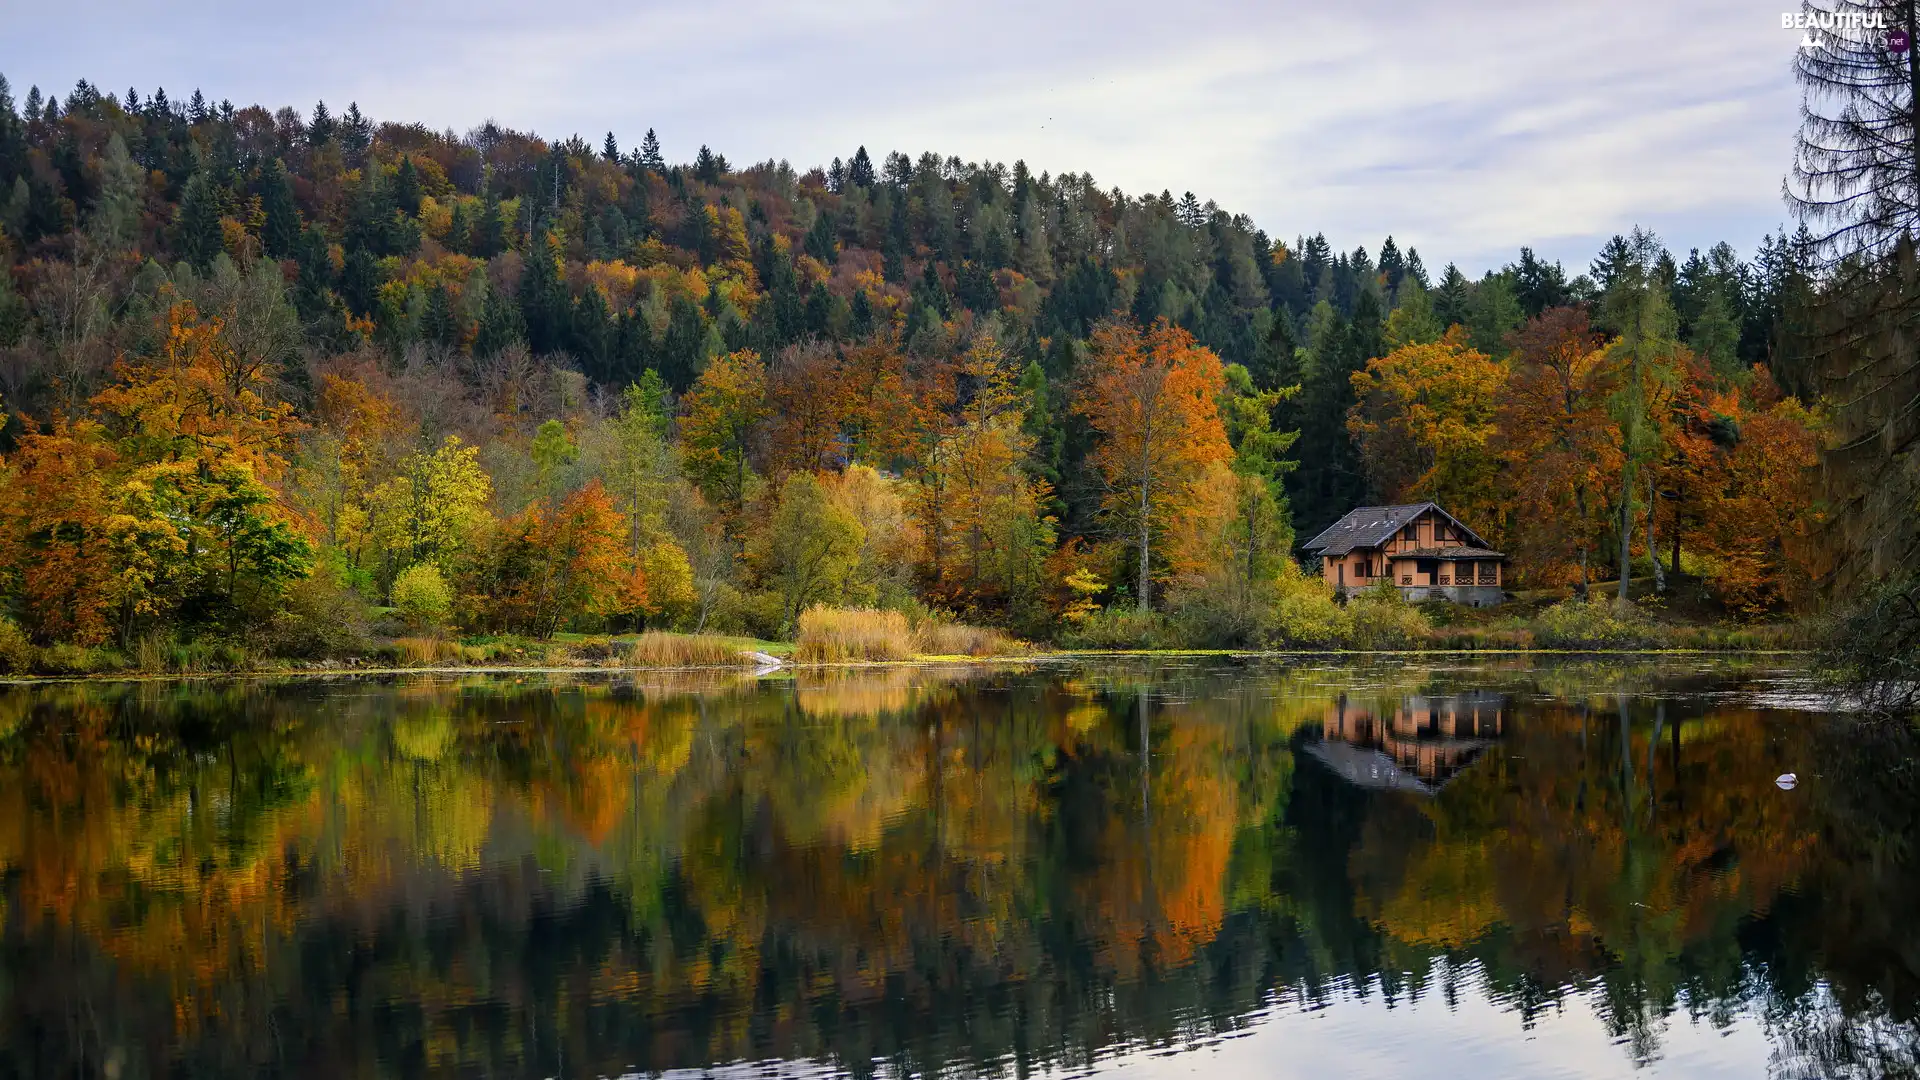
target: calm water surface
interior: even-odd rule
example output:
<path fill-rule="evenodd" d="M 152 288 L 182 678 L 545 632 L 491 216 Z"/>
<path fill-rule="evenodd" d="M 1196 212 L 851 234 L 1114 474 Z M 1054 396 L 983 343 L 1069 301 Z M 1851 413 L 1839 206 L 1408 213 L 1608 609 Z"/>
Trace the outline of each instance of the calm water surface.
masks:
<path fill-rule="evenodd" d="M 1587 663 L 1354 667 L 1197 662 L 1006 669 L 894 669 L 787 678 L 490 676 L 0 688 L 0 1077 L 980 1075 L 1908 1077 L 1920 1067 L 1920 754 L 1906 735 L 1865 731 L 1830 713 L 1787 672 L 1717 664 Z"/>

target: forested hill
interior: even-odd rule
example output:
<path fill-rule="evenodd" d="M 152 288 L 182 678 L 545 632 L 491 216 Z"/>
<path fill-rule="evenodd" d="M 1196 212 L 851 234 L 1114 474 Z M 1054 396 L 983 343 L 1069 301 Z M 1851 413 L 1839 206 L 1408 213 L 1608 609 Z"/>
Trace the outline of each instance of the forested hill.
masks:
<path fill-rule="evenodd" d="M 1471 282 L 1450 264 L 1436 274 L 1392 240 L 1339 252 L 1321 235 L 1283 241 L 1193 193 L 1129 195 L 1074 172 L 1055 175 L 934 153 L 870 155 L 866 148 L 805 171 L 771 160 L 742 167 L 702 145 L 689 163 L 671 164 L 656 138 L 552 141 L 487 123 L 462 135 L 315 105 L 309 113 L 129 91 L 119 97 L 82 82 L 63 101 L 32 88 L 19 104 L 0 79 L 0 228 L 11 273 L 0 280 L 1 393 L 14 413 L 37 418 L 90 397 L 121 353 L 151 331 L 152 296 L 165 280 L 194 276 L 203 290 L 223 272 L 278 274 L 298 328 L 273 319 L 254 330 L 289 383 L 301 382 L 304 356 L 378 347 L 397 360 L 424 349 L 456 352 L 472 378 L 486 379 L 487 361 L 521 344 L 542 363 L 574 368 L 603 390 L 628 386 L 651 367 L 682 393 L 715 354 L 748 347 L 771 359 L 792 347 L 886 336 L 925 362 L 949 356 L 987 319 L 1008 351 L 1056 382 L 1069 374 L 1093 325 L 1113 312 L 1172 321 L 1265 387 L 1306 383 L 1285 421 L 1303 427 L 1290 489 L 1298 531 L 1306 536 L 1367 493 L 1344 423 L 1352 372 L 1382 351 L 1392 319 L 1466 325 L 1476 346 L 1496 356 L 1524 317 L 1594 296 L 1625 245 L 1602 252 L 1592 274 L 1574 277 L 1522 250 L 1515 264 Z M 1787 266 L 1785 241 L 1768 240 L 1750 267 L 1723 245 L 1669 269 L 1681 338 L 1737 367 L 1765 360 Z M 1086 528 L 1096 500 L 1067 439 L 1046 450 L 1070 529 Z"/>

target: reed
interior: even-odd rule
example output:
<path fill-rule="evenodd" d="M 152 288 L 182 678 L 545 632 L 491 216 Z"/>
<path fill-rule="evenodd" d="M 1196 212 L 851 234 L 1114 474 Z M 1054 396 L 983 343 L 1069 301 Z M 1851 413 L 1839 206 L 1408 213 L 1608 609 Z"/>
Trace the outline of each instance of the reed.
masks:
<path fill-rule="evenodd" d="M 655 668 L 745 666 L 750 664 L 735 640 L 717 635 L 701 634 L 682 634 L 657 631 L 648 631 L 641 634 L 631 647 L 629 654 L 630 662 L 637 667 Z"/>
<path fill-rule="evenodd" d="M 815 606 L 800 616 L 795 644 L 795 659 L 803 663 L 830 663 L 868 661 L 893 661 L 909 659 L 915 654 L 915 638 L 904 615 L 898 612 L 867 609 L 837 609 Z"/>

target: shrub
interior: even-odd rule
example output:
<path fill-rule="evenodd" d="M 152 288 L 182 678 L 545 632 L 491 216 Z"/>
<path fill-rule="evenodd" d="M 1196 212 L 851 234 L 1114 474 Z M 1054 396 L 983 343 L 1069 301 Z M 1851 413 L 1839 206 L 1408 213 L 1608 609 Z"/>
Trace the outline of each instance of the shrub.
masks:
<path fill-rule="evenodd" d="M 1633 607 L 1621 608 L 1605 600 L 1571 598 L 1544 609 L 1530 623 L 1536 644 L 1544 648 L 1576 649 L 1633 647 L 1648 644 L 1656 637 L 1656 628 Z"/>
<path fill-rule="evenodd" d="M 64 643 L 48 646 L 39 652 L 37 666 L 46 673 L 60 675 L 89 675 L 121 666 L 121 659 L 109 650 Z"/>
<path fill-rule="evenodd" d="M 966 624 L 927 620 L 916 627 L 913 634 L 915 651 L 921 655 L 987 657 L 1023 655 L 1031 651 L 1030 646 L 997 629 L 980 627 Z"/>
<path fill-rule="evenodd" d="M 1431 635 L 1431 626 L 1416 606 L 1403 599 L 1397 589 L 1387 583 L 1364 591 L 1350 600 L 1345 611 L 1345 641 L 1352 648 L 1372 650 L 1399 649 L 1425 644 Z"/>
<path fill-rule="evenodd" d="M 639 636 L 630 648 L 629 657 L 631 664 L 640 667 L 664 668 L 679 667 L 746 666 L 750 663 L 737 643 L 725 637 L 706 634 L 682 634 L 648 630 Z"/>
<path fill-rule="evenodd" d="M 1273 640 L 1275 644 L 1297 647 L 1327 646 L 1339 643 L 1347 634 L 1348 616 L 1333 599 L 1331 587 L 1319 575 L 1307 575 L 1290 560 L 1284 563 L 1276 581 L 1276 597 L 1273 614 Z"/>
<path fill-rule="evenodd" d="M 260 650 L 274 656 L 309 658 L 362 655 L 371 647 L 367 606 L 360 593 L 346 583 L 346 574 L 328 562 L 321 562 L 309 576 L 289 585 L 284 594 L 284 607 L 270 619 L 254 641 Z"/>
<path fill-rule="evenodd" d="M 38 652 L 18 625 L 10 618 L 0 614 L 0 672 L 19 674 L 33 670 Z"/>
<path fill-rule="evenodd" d="M 909 659 L 914 653 L 914 639 L 904 615 L 895 611 L 878 611 L 871 609 L 838 609 L 815 606 L 801 614 L 795 644 L 795 659 L 805 663 L 830 663 L 856 661 L 884 661 Z"/>
<path fill-rule="evenodd" d="M 453 606 L 452 592 L 438 568 L 431 563 L 421 562 L 409 567 L 395 579 L 391 592 L 393 605 L 410 627 L 423 630 L 433 630 L 444 626 Z"/>
<path fill-rule="evenodd" d="M 1106 608 L 1086 617 L 1066 638 L 1066 643 L 1075 648 L 1106 650 L 1121 650 L 1165 647 L 1170 638 L 1166 621 L 1158 614 L 1131 606 Z"/>

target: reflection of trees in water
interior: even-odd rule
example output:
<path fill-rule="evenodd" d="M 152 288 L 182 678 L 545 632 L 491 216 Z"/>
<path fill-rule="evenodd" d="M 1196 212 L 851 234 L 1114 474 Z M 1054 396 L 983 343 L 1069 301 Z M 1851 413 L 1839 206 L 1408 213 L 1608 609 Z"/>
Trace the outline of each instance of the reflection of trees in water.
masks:
<path fill-rule="evenodd" d="M 1914 879 L 1912 775 L 1887 772 L 1911 750 L 1862 744 L 1805 719 L 1626 700 L 1562 670 L 1505 674 L 1498 732 L 1431 797 L 1359 790 L 1294 751 L 1327 733 L 1339 697 L 1422 704 L 1426 712 L 1382 721 L 1414 742 L 1459 738 L 1480 704 L 1444 673 L 1303 671 L 1224 681 L 1202 667 L 1060 673 L 881 671 L 761 683 L 410 681 L 0 692 L 14 735 L 0 741 L 0 870 L 7 928 L 0 977 L 35 993 L 0 995 L 0 1075 L 102 1070 L 312 1074 L 427 1069 L 618 1071 L 781 1055 L 967 1070 L 1081 1061 L 1116 1044 L 1179 1042 L 1238 1027 L 1272 998 L 1488 992 L 1528 1018 L 1571 995 L 1586 995 L 1644 1059 L 1677 1009 L 1720 1019 L 1758 1001 L 1791 1062 L 1911 1061 L 1916 959 L 1902 913 Z M 1809 778 L 1792 797 L 1770 784 L 1787 767 Z"/>

